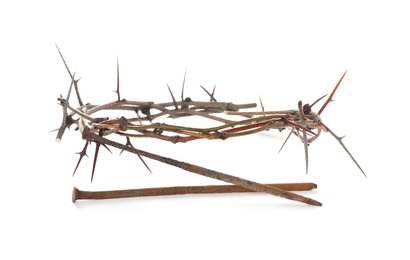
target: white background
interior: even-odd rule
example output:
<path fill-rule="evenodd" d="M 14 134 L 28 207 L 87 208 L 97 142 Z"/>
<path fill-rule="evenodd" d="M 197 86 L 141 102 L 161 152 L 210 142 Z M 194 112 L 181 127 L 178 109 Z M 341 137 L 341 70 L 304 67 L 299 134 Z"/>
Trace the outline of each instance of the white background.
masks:
<path fill-rule="evenodd" d="M 409 222 L 408 181 L 408 97 L 410 64 L 409 9 L 404 1 L 247 1 L 111 1 L 15 1 L 0 4 L 1 145 L 2 149 L 0 235 L 2 239 L 0 253 L 1 259 L 74 259 L 125 259 L 143 257 L 147 259 L 263 259 L 279 257 L 283 259 L 372 259 L 408 259 Z M 220 101 L 239 103 L 257 102 L 260 95 L 266 110 L 294 109 L 299 100 L 308 103 L 331 91 L 343 73 L 349 69 L 334 99 L 322 115 L 324 122 L 338 135 L 346 135 L 345 142 L 368 175 L 366 179 L 330 134 L 324 134 L 310 146 L 309 174 L 305 176 L 303 144 L 294 137 L 278 156 L 278 150 L 288 133 L 271 131 L 253 136 L 221 141 L 200 141 L 183 144 L 174 144 L 153 140 L 134 140 L 134 147 L 260 182 L 295 182 L 310 181 L 318 184 L 318 190 L 300 193 L 324 203 L 323 207 L 314 207 L 263 194 L 196 195 L 71 202 L 71 191 L 74 186 L 87 190 L 96 190 L 183 185 L 220 184 L 216 181 L 146 159 L 154 174 L 149 173 L 135 156 L 114 150 L 112 155 L 102 148 L 93 184 L 90 180 L 94 145 L 90 149 L 75 176 L 71 176 L 84 143 L 78 133 L 72 130 L 66 132 L 61 143 L 56 143 L 54 130 L 61 124 L 61 110 L 56 99 L 60 94 L 66 95 L 70 80 L 54 44 L 59 46 L 71 70 L 76 72 L 83 100 L 95 105 L 116 100 L 116 57 L 120 62 L 122 99 L 162 102 L 171 101 L 166 86 L 167 82 L 178 99 L 185 69 L 187 73 L 185 95 L 197 100 L 209 100 L 199 84 L 211 90 L 216 83 L 216 98 Z"/>

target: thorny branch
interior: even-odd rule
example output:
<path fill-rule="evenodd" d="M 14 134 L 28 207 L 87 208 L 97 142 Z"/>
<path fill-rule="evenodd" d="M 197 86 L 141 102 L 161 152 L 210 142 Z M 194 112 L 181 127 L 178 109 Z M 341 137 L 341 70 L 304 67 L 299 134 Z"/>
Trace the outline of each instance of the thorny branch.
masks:
<path fill-rule="evenodd" d="M 322 122 L 320 115 L 332 99 L 347 71 L 343 75 L 317 114 L 310 109 L 326 95 L 315 101 L 312 105 L 299 103 L 297 109 L 280 111 L 265 111 L 260 96 L 259 100 L 263 111 L 254 111 L 244 112 L 239 110 L 257 107 L 255 103 L 241 104 L 234 104 L 230 102 L 218 102 L 215 97 L 215 86 L 210 94 L 204 87 L 200 86 L 210 98 L 209 102 L 194 101 L 188 97 L 184 98 L 184 92 L 186 77 L 186 70 L 182 81 L 181 101 L 176 101 L 170 87 L 166 85 L 173 101 L 164 103 L 133 101 L 122 99 L 120 93 L 119 63 L 117 57 L 117 84 L 116 88 L 117 100 L 113 102 L 100 105 L 83 104 L 78 89 L 78 81 L 69 69 L 58 46 L 56 45 L 62 60 L 71 80 L 67 96 L 58 98 L 63 109 L 63 120 L 56 137 L 56 141 L 61 141 L 65 129 L 76 123 L 86 142 L 74 171 L 73 175 L 77 170 L 82 158 L 87 155 L 86 151 L 90 142 L 96 143 L 91 179 L 94 177 L 99 149 L 101 145 L 108 149 L 108 145 L 122 150 L 137 154 L 147 169 L 152 172 L 142 157 L 147 157 L 201 175 L 234 184 L 248 190 L 265 192 L 277 196 L 313 205 L 322 205 L 319 202 L 276 187 L 269 186 L 205 168 L 147 152 L 136 148 L 132 144 L 129 138 L 154 138 L 175 143 L 192 141 L 199 139 L 224 139 L 248 135 L 271 129 L 290 130 L 289 134 L 279 151 L 283 148 L 289 138 L 293 134 L 300 138 L 304 146 L 305 154 L 306 174 L 308 170 L 308 147 L 310 143 L 317 139 L 322 131 L 331 133 L 341 145 L 361 171 L 366 176 L 364 172 L 342 141 L 342 138 L 337 136 L 326 126 Z M 217 126 L 205 128 L 175 125 L 157 122 L 162 117 L 174 118 L 193 117 L 200 117 L 218 122 Z M 132 114 L 127 116 L 124 115 L 118 118 L 98 117 L 93 116 L 96 112 L 110 110 L 123 111 Z M 126 145 L 121 144 L 108 139 L 112 135 L 126 136 Z M 74 108 L 69 101 L 73 86 L 75 90 L 79 106 Z M 241 116 L 247 119 L 237 120 L 236 116 Z"/>

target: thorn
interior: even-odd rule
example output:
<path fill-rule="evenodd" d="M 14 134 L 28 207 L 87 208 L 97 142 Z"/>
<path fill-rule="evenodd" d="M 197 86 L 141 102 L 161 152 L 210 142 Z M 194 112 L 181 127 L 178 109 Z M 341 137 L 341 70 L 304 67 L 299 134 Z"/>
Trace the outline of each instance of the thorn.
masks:
<path fill-rule="evenodd" d="M 91 179 L 91 183 L 92 183 L 95 170 L 97 160 L 99 149 L 101 144 L 100 143 L 96 143 L 96 147 L 95 154 L 93 162 L 93 165 Z"/>
<path fill-rule="evenodd" d="M 109 149 L 107 145 L 103 144 L 102 145 L 112 154 L 111 150 Z"/>
<path fill-rule="evenodd" d="M 294 132 L 295 127 L 292 126 L 292 128 L 289 134 L 282 145 L 278 152 L 278 154 L 279 154 L 287 142 L 290 137 Z"/>
<path fill-rule="evenodd" d="M 259 98 L 260 103 L 262 111 L 262 112 L 266 112 L 265 111 L 260 95 Z M 265 115 L 266 114 L 262 115 L 265 116 Z"/>
<path fill-rule="evenodd" d="M 217 101 L 214 97 L 215 90 L 216 88 L 216 83 L 213 88 L 213 89 L 211 97 L 211 101 L 217 102 Z"/>
<path fill-rule="evenodd" d="M 78 100 L 80 106 L 83 106 L 83 103 L 80 96 L 78 88 L 78 82 L 80 81 L 81 77 L 80 78 L 76 80 L 74 78 L 74 86 L 77 97 L 77 101 Z"/>
<path fill-rule="evenodd" d="M 82 151 L 76 154 L 79 154 L 80 156 L 79 160 L 72 175 L 73 176 L 74 176 L 79 165 L 83 157 L 85 156 L 89 157 L 88 156 L 86 153 L 89 142 L 90 141 L 86 141 L 86 143 Z"/>
<path fill-rule="evenodd" d="M 137 154 L 140 159 L 145 166 L 149 171 L 152 175 L 152 172 L 149 167 L 143 159 L 139 154 Z M 129 137 L 127 135 L 126 138 L 126 146 L 130 146 L 130 147 L 134 148 L 134 147 L 131 142 Z M 124 150 L 123 148 L 122 151 L 120 152 L 120 156 Z"/>
<path fill-rule="evenodd" d="M 209 93 L 209 91 L 207 91 L 204 87 L 200 85 L 200 86 L 210 97 L 210 102 L 213 102 L 211 101 L 217 102 L 217 101 L 214 97 L 214 93 L 216 85 L 214 87 L 212 93 Z"/>
<path fill-rule="evenodd" d="M 322 124 L 326 129 L 327 131 L 331 133 L 334 138 L 338 141 L 347 153 L 366 178 L 367 178 L 367 176 L 353 156 L 347 148 L 342 141 L 342 137 L 343 138 L 346 136 L 340 137 L 338 136 L 326 126 L 322 123 Z"/>
<path fill-rule="evenodd" d="M 338 88 L 344 77 L 347 72 L 347 71 L 346 69 L 345 73 L 344 73 L 335 87 L 329 97 L 321 108 L 318 113 L 320 115 L 326 107 L 332 100 L 333 96 Z"/>
<path fill-rule="evenodd" d="M 315 105 L 315 104 L 328 95 L 329 94 L 326 94 L 324 95 L 318 99 L 311 105 L 309 106 L 312 107 Z"/>
<path fill-rule="evenodd" d="M 134 149 L 134 147 L 131 142 L 129 137 L 127 135 L 126 137 L 126 144 L 124 145 L 131 147 L 133 147 Z M 123 153 L 124 149 L 122 149 L 120 153 L 120 155 Z"/>
<path fill-rule="evenodd" d="M 307 132 L 304 130 L 302 131 L 303 135 L 303 141 L 304 145 L 305 157 L 306 173 L 307 175 L 308 173 L 308 149 Z"/>
<path fill-rule="evenodd" d="M 70 71 L 66 63 L 65 59 L 64 59 L 62 54 L 57 44 L 55 43 L 57 49 L 59 53 L 61 58 L 62 58 L 64 64 L 69 74 L 71 79 L 74 80 L 73 77 L 73 76 Z"/>
<path fill-rule="evenodd" d="M 187 69 L 186 68 L 184 75 L 182 86 L 181 95 L 181 101 L 184 101 L 184 88 L 186 76 Z"/>
<path fill-rule="evenodd" d="M 121 101 L 120 94 L 120 86 L 119 71 L 119 61 L 117 56 L 117 90 L 115 91 L 117 94 L 118 100 L 116 101 Z"/>
<path fill-rule="evenodd" d="M 311 111 L 311 109 L 315 104 L 328 95 L 329 94 L 327 94 L 323 96 L 318 99 L 311 105 L 307 104 L 303 105 L 303 111 L 305 115 L 310 113 Z"/>
<path fill-rule="evenodd" d="M 69 74 L 72 81 L 73 81 L 75 90 L 76 92 L 78 101 L 80 106 L 83 106 L 83 103 L 80 97 L 80 96 L 77 83 L 81 78 L 77 80 L 74 79 L 75 75 L 75 72 L 74 75 L 71 73 L 65 60 L 57 44 L 55 42 L 56 47 L 65 66 L 65 67 Z"/>
<path fill-rule="evenodd" d="M 69 90 L 67 94 L 67 96 L 64 103 L 68 105 L 68 102 L 70 98 L 72 89 L 72 86 L 75 85 L 75 81 L 74 76 L 75 78 L 75 72 L 74 72 L 72 80 L 70 84 Z"/>
<path fill-rule="evenodd" d="M 96 162 L 97 162 L 99 150 L 101 144 L 102 143 L 96 142 L 96 147 L 93 163 L 93 165 L 91 179 L 91 183 L 92 183 L 95 170 L 96 166 Z M 103 136 L 104 129 L 100 129 L 99 134 L 99 136 Z M 106 145 L 104 144 L 103 144 L 104 146 Z M 106 148 L 108 149 L 107 146 Z"/>
<path fill-rule="evenodd" d="M 172 92 L 168 84 L 167 85 L 168 89 L 171 95 L 175 108 L 176 109 L 178 110 L 178 107 L 176 101 Z"/>

